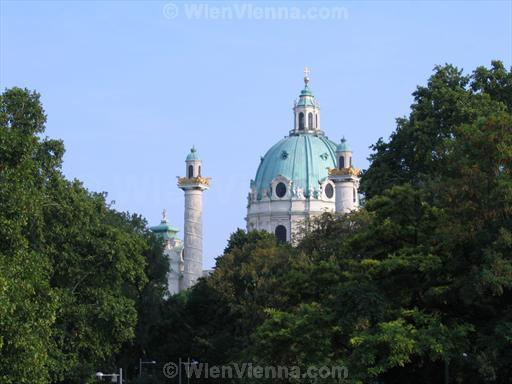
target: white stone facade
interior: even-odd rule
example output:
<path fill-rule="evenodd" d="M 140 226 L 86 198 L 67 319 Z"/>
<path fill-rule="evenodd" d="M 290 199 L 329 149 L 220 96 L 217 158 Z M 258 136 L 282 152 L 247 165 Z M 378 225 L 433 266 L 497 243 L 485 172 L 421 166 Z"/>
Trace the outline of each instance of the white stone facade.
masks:
<path fill-rule="evenodd" d="M 342 176 L 338 177 L 331 177 L 335 184 L 336 196 L 336 212 L 343 213 L 348 213 L 352 211 L 357 209 L 359 205 L 358 191 L 359 181 L 358 177 L 352 176 Z"/>
<path fill-rule="evenodd" d="M 294 189 L 292 181 L 280 176 L 274 179 L 273 185 L 274 191 L 278 182 L 283 181 L 287 184 L 287 193 L 280 199 L 275 192 L 270 196 L 265 196 L 260 200 L 256 200 L 256 191 L 251 191 L 249 195 L 249 204 L 247 216 L 247 227 L 249 231 L 254 230 L 264 230 L 274 234 L 279 225 L 286 227 L 286 241 L 293 242 L 300 237 L 300 232 L 306 219 L 312 218 L 326 212 L 334 212 L 335 208 L 335 198 L 333 194 L 330 198 L 326 196 L 325 189 L 328 184 L 333 188 L 334 184 L 329 180 L 325 180 L 321 188 L 318 198 L 307 198 L 304 192 L 299 188 Z"/>
<path fill-rule="evenodd" d="M 170 239 L 165 242 L 164 254 L 167 258 L 169 262 L 169 270 L 167 274 L 168 286 L 168 291 L 170 295 L 180 292 L 184 266 L 183 253 L 183 241 L 179 239 L 175 238 L 174 239 Z"/>

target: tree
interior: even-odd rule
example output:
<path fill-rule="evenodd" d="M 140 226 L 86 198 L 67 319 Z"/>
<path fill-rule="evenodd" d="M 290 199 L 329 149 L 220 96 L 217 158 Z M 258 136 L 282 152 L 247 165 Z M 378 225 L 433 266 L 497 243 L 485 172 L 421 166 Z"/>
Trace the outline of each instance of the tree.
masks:
<path fill-rule="evenodd" d="M 224 254 L 218 258 L 213 274 L 206 278 L 200 279 L 194 287 L 169 298 L 163 305 L 161 322 L 154 328 L 149 344 L 156 361 L 173 361 L 177 363 L 179 358 L 186 359 L 190 358 L 213 365 L 222 365 L 247 359 L 246 351 L 251 342 L 250 338 L 252 333 L 265 319 L 265 311 L 268 306 L 279 306 L 282 298 L 278 293 L 281 289 L 281 283 L 278 278 L 289 266 L 292 248 L 286 244 L 279 244 L 274 235 L 256 231 L 248 233 L 238 229 L 230 238 Z M 152 377 L 153 382 L 166 382 L 165 377 Z"/>
<path fill-rule="evenodd" d="M 46 117 L 40 103 L 38 94 L 17 88 L 13 88 L 0 95 L 0 357 L 0 380 L 5 383 L 47 383 L 49 376 L 48 358 L 53 345 L 52 332 L 58 304 L 58 297 L 49 284 L 52 267 L 48 256 L 40 253 L 30 246 L 31 240 L 42 235 L 42 207 L 44 199 L 44 191 L 41 187 L 45 179 L 59 163 L 62 147 L 60 142 L 39 138 L 38 136 L 44 129 Z"/>
<path fill-rule="evenodd" d="M 397 129 L 392 134 L 388 143 L 381 138 L 371 147 L 375 152 L 370 156 L 371 166 L 362 174 L 361 189 L 368 199 L 381 193 L 392 186 L 408 183 L 415 186 L 420 186 L 438 179 L 441 163 L 445 155 L 444 148 L 445 141 L 454 139 L 458 126 L 474 122 L 477 118 L 489 116 L 497 112 L 506 111 L 510 112 L 511 74 L 505 70 L 502 63 L 494 61 L 492 71 L 480 66 L 472 75 L 464 75 L 462 71 L 451 65 L 437 66 L 426 86 L 419 86 L 413 94 L 414 100 L 409 117 L 397 118 Z"/>
<path fill-rule="evenodd" d="M 33 244 L 50 257 L 53 267 L 50 283 L 59 294 L 61 305 L 58 311 L 54 333 L 58 348 L 55 357 L 54 381 L 65 380 L 69 382 L 82 382 L 118 352 L 123 343 L 133 338 L 137 319 L 135 300 L 126 290 L 126 285 L 132 285 L 141 290 L 146 282 L 144 253 L 148 245 L 142 234 L 144 223 L 136 216 L 132 217 L 113 211 L 106 203 L 104 194 L 89 193 L 78 181 L 70 182 L 59 177 L 51 182 L 49 198 L 44 210 L 45 237 L 43 243 Z"/>
<path fill-rule="evenodd" d="M 158 339 L 154 337 L 157 330 L 167 309 L 164 305 L 167 294 L 167 274 L 169 270 L 169 261 L 163 252 L 163 242 L 148 230 L 145 221 L 139 219 L 136 223 L 139 230 L 149 245 L 143 254 L 145 261 L 145 273 L 147 277 L 147 283 L 143 287 L 135 284 L 126 284 L 125 289 L 126 295 L 134 300 L 137 313 L 137 324 L 135 328 L 135 337 L 124 343 L 115 358 L 116 362 L 112 367 L 125 367 L 124 375 L 127 379 L 140 376 L 139 365 L 134 363 L 142 359 L 146 361 L 157 361 L 156 348 L 151 343 L 154 339 L 160 341 L 159 348 L 163 339 L 159 334 Z M 161 372 L 161 366 L 147 365 L 143 367 L 142 382 L 155 382 L 156 378 L 152 378 L 153 371 Z M 158 361 L 165 361 L 168 357 L 159 357 Z"/>
<path fill-rule="evenodd" d="M 122 344 L 133 338 L 137 319 L 137 301 L 142 294 L 134 296 L 133 291 L 142 292 L 147 279 L 145 272 L 147 258 L 151 259 L 155 269 L 162 250 L 152 245 L 145 222 L 139 217 L 116 212 L 105 200 L 107 194 L 90 192 L 78 181 L 67 181 L 60 171 L 64 149 L 62 142 L 40 137 L 44 131 L 46 118 L 37 93 L 17 88 L 4 91 L 0 98 L 0 376 L 2 382 L 13 383 L 83 382 L 93 380 L 95 370 L 112 361 Z M 161 292 L 162 288 L 156 283 L 147 289 L 156 291 Z"/>

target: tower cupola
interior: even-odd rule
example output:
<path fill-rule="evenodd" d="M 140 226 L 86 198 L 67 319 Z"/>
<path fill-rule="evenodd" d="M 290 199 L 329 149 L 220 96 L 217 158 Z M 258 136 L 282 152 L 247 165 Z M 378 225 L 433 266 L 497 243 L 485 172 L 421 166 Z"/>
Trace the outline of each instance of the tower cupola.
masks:
<path fill-rule="evenodd" d="M 360 171 L 352 166 L 352 151 L 344 136 L 336 147 L 336 159 L 337 167 L 329 170 L 329 179 L 335 184 L 335 190 L 336 212 L 341 213 L 347 213 L 357 209 L 359 206 L 359 198 L 358 196 L 359 180 Z"/>
<path fill-rule="evenodd" d="M 346 137 L 343 137 L 340 142 L 341 143 L 337 145 L 336 152 L 338 169 L 349 168 L 353 167 L 352 166 L 352 151 L 345 138 Z"/>
<path fill-rule="evenodd" d="M 322 134 L 320 127 L 320 107 L 309 86 L 309 76 L 310 70 L 306 67 L 304 71 L 304 87 L 299 96 L 299 99 L 295 101 L 293 110 L 294 112 L 294 129 L 289 133 L 294 135 L 308 133 L 317 133 Z"/>
<path fill-rule="evenodd" d="M 201 177 L 201 163 L 202 163 L 201 159 L 196 150 L 195 146 L 193 146 L 190 151 L 186 158 L 186 178 L 190 179 L 194 178 Z"/>

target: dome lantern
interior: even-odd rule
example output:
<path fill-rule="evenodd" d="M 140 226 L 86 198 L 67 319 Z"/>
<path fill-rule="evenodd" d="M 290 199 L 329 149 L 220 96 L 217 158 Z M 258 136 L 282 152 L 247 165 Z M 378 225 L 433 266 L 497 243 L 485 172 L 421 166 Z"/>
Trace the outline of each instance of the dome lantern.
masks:
<path fill-rule="evenodd" d="M 304 87 L 299 96 L 299 98 L 295 103 L 293 110 L 294 110 L 294 129 L 289 133 L 294 135 L 308 133 L 317 133 L 322 134 L 320 127 L 320 107 L 309 86 L 310 79 L 309 76 L 310 70 L 306 67 L 304 70 Z"/>

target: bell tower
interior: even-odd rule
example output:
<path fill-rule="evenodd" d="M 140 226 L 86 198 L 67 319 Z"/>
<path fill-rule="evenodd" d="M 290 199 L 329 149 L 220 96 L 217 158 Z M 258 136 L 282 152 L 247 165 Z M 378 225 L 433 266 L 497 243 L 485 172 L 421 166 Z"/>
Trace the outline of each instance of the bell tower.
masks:
<path fill-rule="evenodd" d="M 329 178 L 335 185 L 335 209 L 337 213 L 347 213 L 359 208 L 359 201 L 358 192 L 360 171 L 352 166 L 352 152 L 344 136 L 336 148 L 336 152 L 337 168 L 329 169 Z"/>
<path fill-rule="evenodd" d="M 322 133 L 320 126 L 320 107 L 309 87 L 309 76 L 310 70 L 306 67 L 304 70 L 304 87 L 300 94 L 299 99 L 295 102 L 293 110 L 294 112 L 294 128 L 290 133 L 291 135 L 295 135 L 307 133 Z"/>
<path fill-rule="evenodd" d="M 184 191 L 185 195 L 183 258 L 183 278 L 180 283 L 180 291 L 189 288 L 195 284 L 197 280 L 202 276 L 203 270 L 203 241 L 202 208 L 202 193 L 209 188 L 210 179 L 202 177 L 201 172 L 202 162 L 195 148 L 193 146 L 186 159 L 186 177 L 178 177 L 178 187 Z"/>

